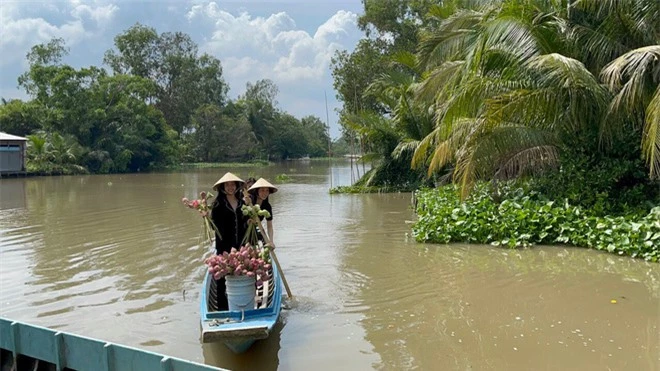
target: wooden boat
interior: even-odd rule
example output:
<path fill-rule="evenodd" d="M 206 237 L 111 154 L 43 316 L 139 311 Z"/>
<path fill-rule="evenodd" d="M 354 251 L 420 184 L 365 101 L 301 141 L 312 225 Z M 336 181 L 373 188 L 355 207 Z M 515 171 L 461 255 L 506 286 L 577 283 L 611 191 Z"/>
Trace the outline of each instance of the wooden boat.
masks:
<path fill-rule="evenodd" d="M 205 276 L 200 297 L 200 311 L 203 343 L 221 342 L 236 353 L 241 353 L 250 348 L 255 341 L 267 338 L 280 316 L 282 301 L 282 290 L 281 277 L 276 264 L 273 264 L 273 270 L 269 281 L 265 281 L 262 287 L 255 291 L 255 309 L 240 311 L 218 311 L 216 306 L 215 293 L 215 281 L 208 271 Z"/>
<path fill-rule="evenodd" d="M 180 371 L 200 371 L 223 370 L 218 368 L 122 345 L 63 332 L 0 317 L 0 369 L 5 370 L 66 370 L 89 371 L 159 370 Z"/>

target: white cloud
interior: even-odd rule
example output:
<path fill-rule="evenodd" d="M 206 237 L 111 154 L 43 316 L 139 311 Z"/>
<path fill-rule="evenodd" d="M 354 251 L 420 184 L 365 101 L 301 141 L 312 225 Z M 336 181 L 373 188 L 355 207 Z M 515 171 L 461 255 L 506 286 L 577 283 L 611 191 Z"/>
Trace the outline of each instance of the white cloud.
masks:
<path fill-rule="evenodd" d="M 78 4 L 71 10 L 71 15 L 75 18 L 81 20 L 88 18 L 93 20 L 96 25 L 101 28 L 104 28 L 111 22 L 119 8 L 115 5 L 111 4 L 100 6 L 91 6 L 84 4 Z"/>
<path fill-rule="evenodd" d="M 292 84 L 320 83 L 328 77 L 330 60 L 336 49 L 351 48 L 359 34 L 356 25 L 358 15 L 347 11 L 339 11 L 318 27 L 313 35 L 297 27 L 295 21 L 285 12 L 276 13 L 266 17 L 254 17 L 245 12 L 235 16 L 223 10 L 214 2 L 192 6 L 186 17 L 191 22 L 206 22 L 213 25 L 211 36 L 201 45 L 202 49 L 216 56 L 223 61 L 227 78 L 231 80 L 253 81 L 262 78 L 270 78 L 280 87 Z"/>
<path fill-rule="evenodd" d="M 94 35 L 91 29 L 97 28 L 96 33 L 100 33 L 105 26 L 111 21 L 118 7 L 114 5 L 91 5 L 83 4 L 77 1 L 73 1 L 69 4 L 65 3 L 44 3 L 45 8 L 53 13 L 53 6 L 58 6 L 58 10 L 62 11 L 69 10 L 69 18 L 57 24 L 40 17 L 23 16 L 21 6 L 29 7 L 35 3 L 1 3 L 0 8 L 0 61 L 0 66 L 9 64 L 24 59 L 26 53 L 35 44 L 47 42 L 53 38 L 63 38 L 68 46 L 75 45 L 83 39 Z"/>
<path fill-rule="evenodd" d="M 278 12 L 265 17 L 254 16 L 245 11 L 233 14 L 223 9 L 215 2 L 192 5 L 186 15 L 188 21 L 209 36 L 200 42 L 200 49 L 220 59 L 223 65 L 223 75 L 231 88 L 230 95 L 235 97 L 243 93 L 247 82 L 254 82 L 260 79 L 271 79 L 279 88 L 278 100 L 282 109 L 300 117 L 311 114 L 325 118 L 324 92 L 327 92 L 331 112 L 339 106 L 334 96 L 330 66 L 331 59 L 337 49 L 352 49 L 362 35 L 357 26 L 357 14 L 349 11 L 339 10 L 324 20 L 319 21 L 320 25 L 312 32 L 308 31 L 297 25 L 293 18 L 285 12 Z M 333 129 L 333 137 L 339 134 Z M 337 115 L 332 112 L 333 120 Z"/>
<path fill-rule="evenodd" d="M 279 88 L 278 100 L 281 108 L 299 117 L 310 114 L 325 118 L 324 90 L 328 95 L 331 119 L 334 115 L 333 109 L 339 105 L 334 98 L 330 68 L 330 59 L 336 49 L 352 49 L 362 35 L 356 24 L 361 5 L 359 0 L 341 1 L 339 5 L 331 0 L 320 1 L 316 7 L 305 7 L 305 0 L 277 1 L 214 1 L 193 0 L 161 2 L 153 1 L 83 0 L 33 1 L 0 1 L 0 96 L 22 98 L 26 94 L 16 88 L 16 79 L 26 68 L 25 55 L 33 45 L 59 37 L 64 39 L 72 54 L 64 61 L 73 65 L 101 65 L 104 51 L 113 47 L 112 38 L 136 22 L 155 27 L 159 33 L 181 31 L 189 34 L 200 47 L 200 51 L 210 53 L 222 61 L 224 77 L 231 88 L 230 94 L 233 98 L 244 92 L 245 83 L 267 78 L 274 81 Z M 299 7 L 291 3 L 301 3 Z"/>

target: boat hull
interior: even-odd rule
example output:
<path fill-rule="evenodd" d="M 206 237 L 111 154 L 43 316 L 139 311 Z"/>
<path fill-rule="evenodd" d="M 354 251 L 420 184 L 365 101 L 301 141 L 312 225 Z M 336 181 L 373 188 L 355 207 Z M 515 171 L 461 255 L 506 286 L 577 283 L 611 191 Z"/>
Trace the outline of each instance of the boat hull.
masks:
<path fill-rule="evenodd" d="M 224 370 L 222 369 L 119 344 L 16 321 L 0 317 L 0 370 L 55 370 L 104 371 L 144 370 L 199 371 Z"/>
<path fill-rule="evenodd" d="M 282 300 L 282 290 L 281 279 L 276 267 L 273 267 L 273 277 L 266 285 L 266 289 L 257 297 L 258 308 L 244 311 L 217 311 L 213 309 L 212 301 L 213 279 L 210 274 L 206 273 L 200 297 L 201 337 L 203 343 L 214 343 L 219 342 L 223 343 L 231 350 L 236 353 L 242 353 L 246 351 L 258 340 L 268 338 L 280 315 Z"/>

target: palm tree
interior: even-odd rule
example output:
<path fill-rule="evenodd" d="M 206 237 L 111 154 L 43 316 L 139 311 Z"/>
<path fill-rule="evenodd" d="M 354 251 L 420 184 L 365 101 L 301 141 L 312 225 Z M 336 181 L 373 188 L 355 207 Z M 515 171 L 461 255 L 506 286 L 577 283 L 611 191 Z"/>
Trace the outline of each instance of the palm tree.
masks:
<path fill-rule="evenodd" d="M 81 156 L 82 151 L 81 147 L 73 136 L 69 135 L 62 136 L 60 133 L 53 133 L 49 136 L 50 156 L 52 158 L 53 162 L 59 165 L 71 164 L 75 164 Z"/>
<path fill-rule="evenodd" d="M 616 94 L 609 105 L 608 113 L 617 118 L 628 117 L 632 119 L 634 126 L 642 125 L 642 151 L 650 170 L 650 177 L 654 179 L 660 179 L 660 45 L 652 45 L 630 51 L 615 59 L 602 70 L 601 76 L 612 92 Z M 603 127 L 603 136 L 611 132 L 610 127 Z M 606 124 L 614 124 L 610 119 Z"/>
<path fill-rule="evenodd" d="M 29 160 L 33 161 L 38 166 L 42 165 L 47 161 L 50 156 L 49 147 L 45 134 L 41 132 L 27 136 L 28 141 L 27 156 Z"/>
<path fill-rule="evenodd" d="M 407 188 L 411 188 L 424 178 L 416 171 L 410 169 L 409 165 L 413 152 L 419 141 L 431 131 L 433 126 L 432 115 L 414 100 L 413 88 L 422 75 L 418 72 L 415 54 L 406 52 L 400 52 L 390 57 L 390 64 L 384 73 L 370 84 L 363 95 L 378 102 L 385 109 L 385 115 L 370 111 L 362 111 L 355 114 L 343 114 L 344 127 L 358 138 L 368 152 L 362 156 L 361 162 L 372 162 L 372 170 L 359 183 L 370 186 L 398 184 L 407 184 Z"/>
<path fill-rule="evenodd" d="M 447 9 L 439 7 L 430 12 L 438 26 L 423 31 L 418 53 L 419 64 L 426 72 L 426 77 L 416 90 L 416 99 L 435 111 L 435 128 L 418 144 L 412 162 L 413 166 L 427 166 L 429 176 L 448 163 L 454 163 L 453 179 L 460 184 L 464 198 L 478 179 L 509 178 L 559 165 L 559 149 L 577 138 L 583 143 L 596 137 L 594 148 L 605 151 L 608 143 L 617 138 L 612 126 L 627 126 L 631 120 L 613 120 L 613 113 L 634 113 L 633 117 L 640 116 L 640 107 L 647 107 L 642 146 L 651 168 L 651 177 L 657 177 L 660 165 L 659 112 L 653 90 L 657 93 L 660 65 L 655 46 L 619 54 L 627 50 L 627 45 L 636 45 L 647 40 L 637 36 L 653 19 L 639 9 L 657 9 L 660 5 L 652 0 L 603 1 L 585 0 L 567 7 L 556 1 L 504 0 L 491 2 L 476 2 L 447 16 Z M 625 14 L 624 18 L 635 24 L 626 32 L 618 27 L 614 33 L 611 26 L 614 11 Z M 616 34 L 624 41 L 609 44 L 607 51 L 595 50 Z M 613 55 L 619 57 L 600 71 L 602 61 Z M 603 77 L 608 86 L 602 84 L 598 76 Z M 618 3 L 628 3 L 629 9 Z"/>

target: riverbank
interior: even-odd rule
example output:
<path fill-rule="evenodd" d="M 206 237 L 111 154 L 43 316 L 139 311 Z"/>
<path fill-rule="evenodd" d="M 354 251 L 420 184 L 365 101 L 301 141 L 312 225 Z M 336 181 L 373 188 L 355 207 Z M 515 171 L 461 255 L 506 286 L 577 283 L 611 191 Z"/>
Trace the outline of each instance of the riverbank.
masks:
<path fill-rule="evenodd" d="M 339 186 L 331 188 L 329 191 L 330 194 L 355 194 L 378 193 L 383 193 L 406 192 L 413 192 L 414 188 L 407 186 L 366 186 L 354 185 L 352 186 Z"/>
<path fill-rule="evenodd" d="M 660 261 L 660 205 L 643 214 L 638 211 L 616 216 L 598 216 L 581 206 L 572 205 L 567 201 L 561 202 L 544 199 L 537 194 L 518 188 L 505 189 L 496 201 L 485 185 L 478 186 L 463 203 L 459 198 L 456 188 L 450 185 L 435 189 L 427 189 L 416 192 L 418 219 L 413 227 L 413 234 L 418 242 L 445 243 L 461 242 L 488 244 L 513 248 L 541 244 L 561 244 L 587 247 L 655 262 Z"/>
<path fill-rule="evenodd" d="M 0 178 L 19 177 L 44 176 L 77 175 L 96 174 L 81 166 L 68 164 L 58 165 L 47 163 L 36 165 L 28 162 L 27 171 L 21 172 L 3 173 Z M 170 165 L 162 167 L 154 167 L 148 171 L 153 172 L 172 171 L 188 169 L 217 168 L 232 168 L 259 167 L 270 166 L 277 162 L 264 160 L 254 160 L 246 162 L 212 162 L 182 163 Z M 302 159 L 293 159 L 287 161 L 310 161 L 314 162 L 329 161 L 346 160 L 341 157 L 330 158 L 328 157 L 318 157 L 320 158 Z M 141 171 L 125 172 L 128 173 L 141 173 Z"/>

